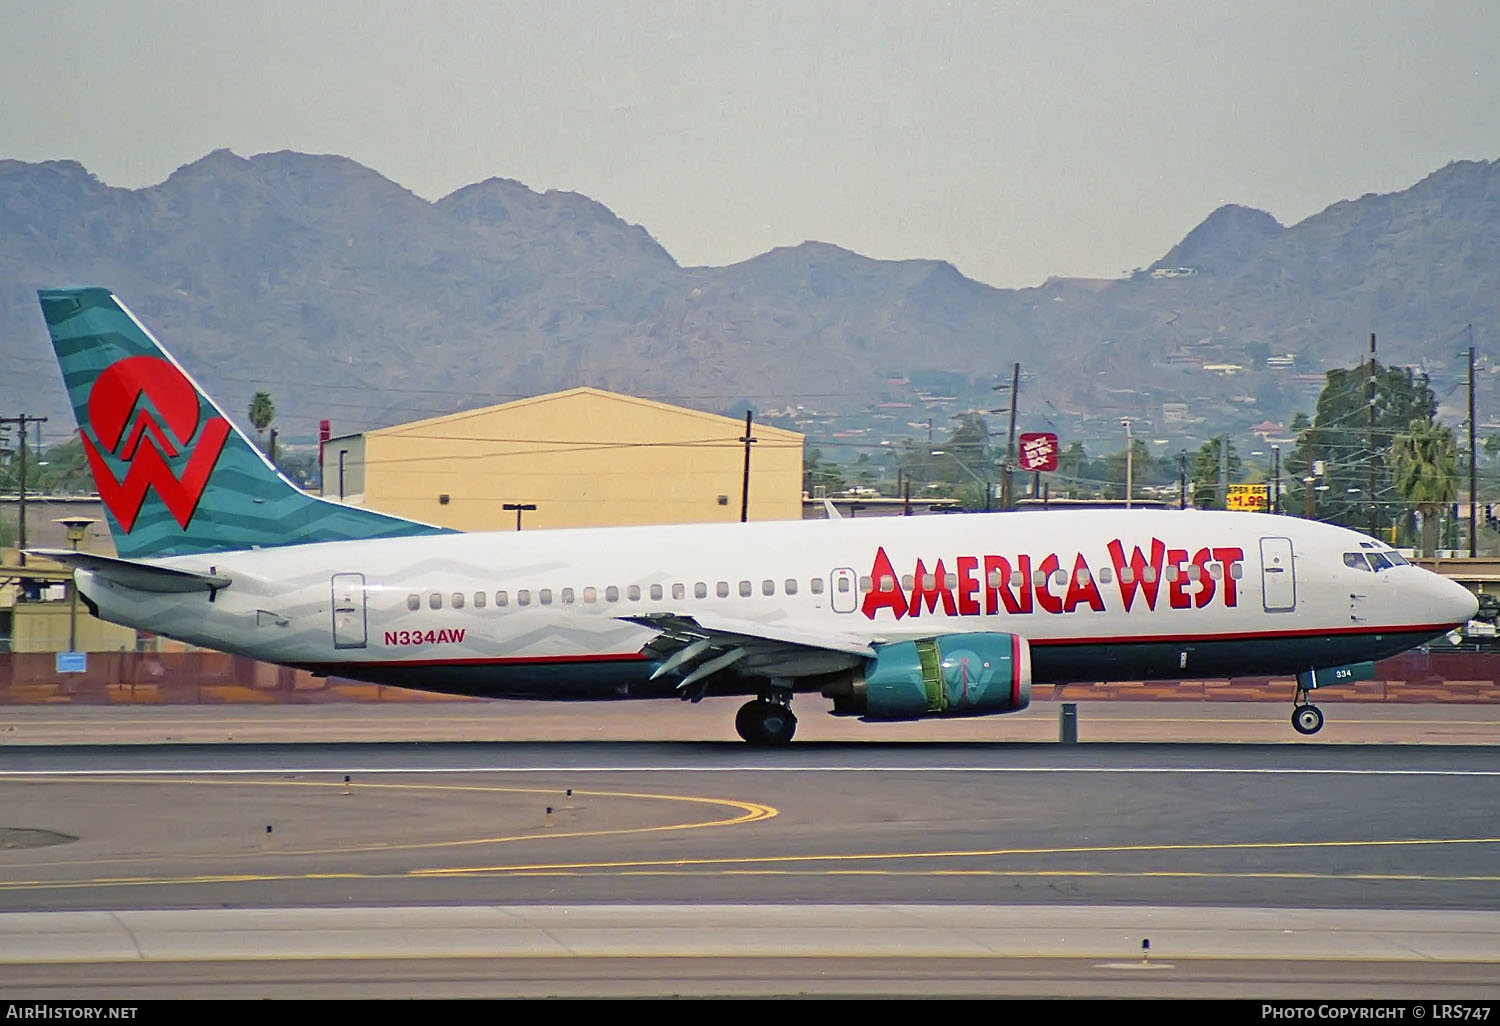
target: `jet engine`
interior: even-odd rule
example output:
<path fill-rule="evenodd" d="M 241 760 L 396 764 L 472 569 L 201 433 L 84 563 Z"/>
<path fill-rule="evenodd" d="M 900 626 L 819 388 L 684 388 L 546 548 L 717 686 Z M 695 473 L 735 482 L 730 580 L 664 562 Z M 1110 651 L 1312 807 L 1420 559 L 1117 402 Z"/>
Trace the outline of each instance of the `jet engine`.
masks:
<path fill-rule="evenodd" d="M 871 720 L 895 720 L 952 715 L 975 715 L 1018 711 L 1030 705 L 1031 665 L 1029 645 L 1022 636 L 1004 633 L 952 634 L 877 646 L 875 658 L 868 660 L 862 672 L 826 688 L 823 694 L 834 701 L 834 715 L 855 715 Z"/>

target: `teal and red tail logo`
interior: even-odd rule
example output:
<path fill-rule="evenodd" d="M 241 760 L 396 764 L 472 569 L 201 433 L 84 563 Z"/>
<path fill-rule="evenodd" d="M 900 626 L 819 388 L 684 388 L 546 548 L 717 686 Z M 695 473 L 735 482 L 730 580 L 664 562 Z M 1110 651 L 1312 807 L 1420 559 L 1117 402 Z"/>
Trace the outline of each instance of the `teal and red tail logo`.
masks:
<path fill-rule="evenodd" d="M 328 501 L 304 493 L 280 474 L 148 331 L 108 290 L 97 287 L 40 290 L 39 300 L 100 498 L 108 512 L 116 552 L 125 559 L 219 552 L 317 542 L 449 533 L 448 529 Z"/>
<path fill-rule="evenodd" d="M 148 491 L 154 489 L 179 526 L 186 531 L 231 431 L 228 422 L 215 414 L 204 420 L 196 388 L 171 362 L 156 356 L 140 355 L 125 358 L 109 366 L 95 381 L 87 399 L 87 424 L 79 431 L 102 501 L 125 532 L 132 531 Z M 123 480 L 116 479 L 100 449 L 127 465 Z M 186 452 L 188 456 L 179 476 L 172 467 Z"/>

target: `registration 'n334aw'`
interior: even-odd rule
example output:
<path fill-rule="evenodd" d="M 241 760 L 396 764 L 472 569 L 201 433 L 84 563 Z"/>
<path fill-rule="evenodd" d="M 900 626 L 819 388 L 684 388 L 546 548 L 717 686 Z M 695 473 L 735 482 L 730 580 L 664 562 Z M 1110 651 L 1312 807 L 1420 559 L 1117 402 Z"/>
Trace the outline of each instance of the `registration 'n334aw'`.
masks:
<path fill-rule="evenodd" d="M 1100 510 L 467 534 L 310 497 L 281 476 L 129 311 L 105 288 L 43 290 L 41 305 L 116 545 L 117 557 L 46 551 L 74 567 L 80 596 L 103 619 L 229 652 L 346 678 L 467 695 L 540 699 L 750 696 L 735 724 L 746 741 L 775 745 L 793 737 L 793 695 L 810 691 L 831 700 L 832 712 L 875 720 L 1002 713 L 1026 708 L 1034 684 L 1295 674 L 1294 727 L 1312 734 L 1323 718 L 1306 696 L 1316 686 L 1360 677 L 1370 663 L 1438 636 L 1471 619 L 1477 602 L 1467 589 L 1406 562 L 1388 546 L 1345 528 L 1258 513 Z"/>

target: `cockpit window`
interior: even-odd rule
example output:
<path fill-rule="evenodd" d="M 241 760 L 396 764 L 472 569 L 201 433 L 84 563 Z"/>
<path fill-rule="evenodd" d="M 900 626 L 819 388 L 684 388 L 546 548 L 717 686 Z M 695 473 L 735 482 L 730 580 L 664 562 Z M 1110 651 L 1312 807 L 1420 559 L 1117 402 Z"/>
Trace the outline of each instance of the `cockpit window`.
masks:
<path fill-rule="evenodd" d="M 1409 561 L 1393 550 L 1371 550 L 1362 552 L 1347 552 L 1343 554 L 1344 565 L 1355 569 L 1379 572 L 1400 565 L 1406 565 Z"/>

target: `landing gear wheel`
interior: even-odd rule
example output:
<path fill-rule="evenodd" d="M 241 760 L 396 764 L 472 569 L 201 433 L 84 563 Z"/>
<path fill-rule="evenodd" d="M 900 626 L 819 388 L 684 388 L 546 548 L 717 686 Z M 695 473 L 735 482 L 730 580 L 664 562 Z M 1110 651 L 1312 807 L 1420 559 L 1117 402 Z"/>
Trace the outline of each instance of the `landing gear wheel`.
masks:
<path fill-rule="evenodd" d="M 1311 735 L 1317 733 L 1323 726 L 1324 717 L 1318 707 L 1309 704 L 1295 706 L 1292 716 L 1292 724 L 1295 730 L 1304 735 Z"/>
<path fill-rule="evenodd" d="M 795 731 L 796 719 L 789 707 L 780 703 L 761 699 L 752 701 L 741 707 L 736 717 L 736 728 L 742 739 L 751 744 L 765 746 L 783 745 L 791 741 Z"/>

